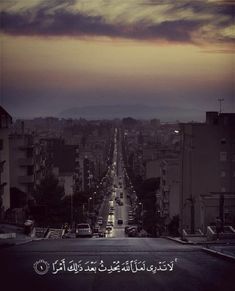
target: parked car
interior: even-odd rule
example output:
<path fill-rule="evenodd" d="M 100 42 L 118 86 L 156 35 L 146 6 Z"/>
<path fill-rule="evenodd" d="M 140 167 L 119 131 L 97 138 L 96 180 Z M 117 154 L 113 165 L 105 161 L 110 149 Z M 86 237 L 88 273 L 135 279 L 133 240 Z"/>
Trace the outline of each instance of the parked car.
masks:
<path fill-rule="evenodd" d="M 108 224 L 106 226 L 106 231 L 110 232 L 112 229 L 112 225 Z"/>
<path fill-rule="evenodd" d="M 109 225 L 113 226 L 113 222 L 114 221 L 110 220 L 108 221 L 108 225 Z"/>
<path fill-rule="evenodd" d="M 89 224 L 87 223 L 80 223 L 82 224 L 77 224 L 76 231 L 76 237 L 92 237 L 92 230 Z"/>
<path fill-rule="evenodd" d="M 98 225 L 102 225 L 103 223 L 103 217 L 98 217 L 97 223 Z"/>
<path fill-rule="evenodd" d="M 131 226 L 126 226 L 125 229 L 125 234 L 127 234 L 130 227 Z"/>
<path fill-rule="evenodd" d="M 128 236 L 131 237 L 136 237 L 138 233 L 138 232 L 136 227 L 133 227 L 129 229 L 128 232 Z"/>
<path fill-rule="evenodd" d="M 123 220 L 122 219 L 118 219 L 117 222 L 118 225 L 122 225 L 123 224 Z"/>
<path fill-rule="evenodd" d="M 135 219 L 133 218 L 129 218 L 128 221 L 128 225 L 132 225 L 135 224 Z"/>
<path fill-rule="evenodd" d="M 93 230 L 93 236 L 98 237 L 103 237 L 104 235 L 103 231 L 100 229 L 100 226 L 96 226 Z"/>

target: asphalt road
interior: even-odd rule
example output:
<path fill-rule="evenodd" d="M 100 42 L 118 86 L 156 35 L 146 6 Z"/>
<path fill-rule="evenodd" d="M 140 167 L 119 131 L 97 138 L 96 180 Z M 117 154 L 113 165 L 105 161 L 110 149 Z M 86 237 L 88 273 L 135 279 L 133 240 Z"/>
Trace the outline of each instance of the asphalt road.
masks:
<path fill-rule="evenodd" d="M 34 242 L 19 246 L 11 247 L 0 250 L 0 280 L 3 290 L 28 290 L 32 291 L 41 290 L 45 291 L 62 290 L 82 290 L 109 291 L 116 290 L 120 291 L 131 290 L 170 290 L 192 291 L 211 290 L 229 291 L 234 290 L 235 282 L 235 263 L 224 260 L 203 252 L 196 246 L 182 245 L 165 239 L 155 238 L 100 238 L 82 239 L 47 240 Z M 50 270 L 44 275 L 38 275 L 32 266 L 41 260 L 48 262 Z M 37 263 L 37 271 L 45 271 L 46 267 L 45 262 Z"/>

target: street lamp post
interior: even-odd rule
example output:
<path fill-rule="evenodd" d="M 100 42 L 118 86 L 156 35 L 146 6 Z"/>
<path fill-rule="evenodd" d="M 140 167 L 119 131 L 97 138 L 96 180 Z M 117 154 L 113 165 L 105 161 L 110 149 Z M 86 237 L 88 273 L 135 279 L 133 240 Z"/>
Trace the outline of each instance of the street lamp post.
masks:
<path fill-rule="evenodd" d="M 143 229 L 143 203 L 139 202 L 139 206 L 141 206 L 141 214 L 140 212 L 141 216 L 140 214 L 141 218 L 141 226 Z"/>
<path fill-rule="evenodd" d="M 70 206 L 71 210 L 70 208 L 71 212 L 70 210 L 71 218 L 70 216 L 71 222 L 71 230 L 73 227 L 73 193 L 71 193 L 71 202 L 70 200 L 71 204 Z"/>
<path fill-rule="evenodd" d="M 92 199 L 92 197 L 89 197 L 88 202 L 88 216 L 90 213 L 91 207 L 90 203 Z"/>

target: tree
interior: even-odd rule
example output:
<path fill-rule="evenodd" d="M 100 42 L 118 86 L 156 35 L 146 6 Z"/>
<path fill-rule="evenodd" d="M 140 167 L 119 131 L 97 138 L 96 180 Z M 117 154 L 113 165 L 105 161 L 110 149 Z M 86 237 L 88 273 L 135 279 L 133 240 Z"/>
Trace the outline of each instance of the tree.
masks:
<path fill-rule="evenodd" d="M 156 226 L 158 222 L 157 220 L 156 201 L 156 191 L 158 190 L 160 183 L 160 179 L 158 178 L 149 178 L 151 179 L 144 180 L 140 186 L 138 192 L 137 190 L 138 197 L 141 202 L 143 205 L 144 212 L 143 219 L 143 226 L 146 231 L 152 235 L 155 236 L 156 232 Z"/>
<path fill-rule="evenodd" d="M 55 176 L 50 174 L 41 181 L 40 185 L 38 185 L 34 193 L 34 197 L 36 202 L 36 206 L 32 208 L 32 215 L 34 216 L 35 220 L 39 222 L 39 223 L 48 224 L 52 225 L 61 223 L 64 219 L 64 214 L 63 203 L 62 199 L 64 196 L 64 188 L 59 185 L 59 181 L 55 177 Z"/>
<path fill-rule="evenodd" d="M 179 230 L 178 232 L 179 226 L 179 215 L 177 215 L 173 216 L 173 217 L 168 225 L 168 230 L 170 235 L 174 236 L 178 236 L 179 234 Z"/>
<path fill-rule="evenodd" d="M 13 188 L 10 188 L 11 205 L 11 208 L 21 208 L 25 206 L 26 206 L 27 202 L 27 194 L 19 189 L 15 187 L 11 187 Z"/>

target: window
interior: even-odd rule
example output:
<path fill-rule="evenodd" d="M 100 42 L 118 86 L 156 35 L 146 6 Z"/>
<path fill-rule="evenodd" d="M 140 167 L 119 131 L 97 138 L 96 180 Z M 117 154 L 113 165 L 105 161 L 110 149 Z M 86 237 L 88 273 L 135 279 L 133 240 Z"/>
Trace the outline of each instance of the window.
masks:
<path fill-rule="evenodd" d="M 226 144 L 226 139 L 224 138 L 221 139 L 221 144 Z"/>
<path fill-rule="evenodd" d="M 0 139 L 0 150 L 3 150 L 3 139 Z"/>
<path fill-rule="evenodd" d="M 220 152 L 220 161 L 227 161 L 227 152 Z"/>

